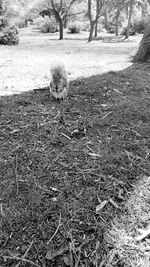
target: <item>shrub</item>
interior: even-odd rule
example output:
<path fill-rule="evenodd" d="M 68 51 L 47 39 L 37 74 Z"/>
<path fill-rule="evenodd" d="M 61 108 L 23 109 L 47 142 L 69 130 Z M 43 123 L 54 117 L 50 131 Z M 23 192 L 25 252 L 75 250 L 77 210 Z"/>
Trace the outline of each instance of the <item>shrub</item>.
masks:
<path fill-rule="evenodd" d="M 130 28 L 129 35 L 132 36 L 136 34 L 136 32 L 134 28 L 132 28 L 132 25 Z M 121 35 L 126 35 L 127 31 L 127 27 L 124 27 L 122 30 Z"/>
<path fill-rule="evenodd" d="M 80 28 L 82 31 L 86 31 L 86 32 L 90 30 L 90 27 L 89 22 L 85 22 L 87 21 L 83 22 L 84 23 L 81 22 Z"/>
<path fill-rule="evenodd" d="M 108 33 L 115 33 L 116 31 L 116 26 L 110 25 L 108 31 Z"/>
<path fill-rule="evenodd" d="M 7 45 L 17 45 L 19 43 L 19 39 L 17 27 L 15 26 L 9 26 L 5 28 L 3 28 L 0 32 L 0 44 Z"/>
<path fill-rule="evenodd" d="M 37 26 L 38 27 L 40 27 L 44 21 L 44 18 L 40 16 L 40 17 L 35 18 L 33 22 L 33 24 Z"/>
<path fill-rule="evenodd" d="M 9 26 L 9 22 L 7 18 L 3 16 L 0 16 L 0 30 L 2 30 L 4 28 Z"/>
<path fill-rule="evenodd" d="M 73 34 L 78 33 L 81 31 L 81 27 L 80 27 L 79 23 L 74 23 L 70 24 L 68 28 L 69 32 Z"/>
<path fill-rule="evenodd" d="M 26 26 L 25 20 L 19 20 L 14 24 L 19 28 L 25 28 Z"/>
<path fill-rule="evenodd" d="M 135 32 L 141 34 L 145 33 L 144 32 L 145 26 L 145 22 L 142 20 L 138 21 L 136 21 L 132 24 L 132 28 L 134 28 Z"/>
<path fill-rule="evenodd" d="M 36 24 L 39 29 L 44 33 L 53 33 L 57 31 L 58 31 L 57 26 L 56 20 L 52 18 L 51 19 L 49 18 L 40 18 L 40 17 L 36 19 L 34 23 L 35 24 Z"/>
<path fill-rule="evenodd" d="M 130 31 L 129 35 L 132 36 L 136 34 L 136 33 L 141 34 L 143 34 L 144 33 L 145 23 L 144 21 L 136 21 L 132 23 L 131 22 Z M 123 29 L 121 33 L 121 35 L 126 35 L 127 27 L 123 28 Z"/>

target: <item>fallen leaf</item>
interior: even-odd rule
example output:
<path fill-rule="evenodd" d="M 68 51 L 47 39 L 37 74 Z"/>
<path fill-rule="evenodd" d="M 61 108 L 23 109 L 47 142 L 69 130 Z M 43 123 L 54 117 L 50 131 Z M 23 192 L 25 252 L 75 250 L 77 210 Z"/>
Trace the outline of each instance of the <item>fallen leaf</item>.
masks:
<path fill-rule="evenodd" d="M 19 251 L 15 250 L 9 250 L 9 252 L 10 256 L 15 257 L 19 256 L 20 255 Z"/>
<path fill-rule="evenodd" d="M 52 260 L 56 257 L 62 255 L 69 250 L 69 247 L 64 247 L 66 248 L 63 248 L 59 250 L 54 250 L 56 251 L 49 249 L 51 250 L 48 250 L 45 257 L 47 258 L 45 259 Z"/>

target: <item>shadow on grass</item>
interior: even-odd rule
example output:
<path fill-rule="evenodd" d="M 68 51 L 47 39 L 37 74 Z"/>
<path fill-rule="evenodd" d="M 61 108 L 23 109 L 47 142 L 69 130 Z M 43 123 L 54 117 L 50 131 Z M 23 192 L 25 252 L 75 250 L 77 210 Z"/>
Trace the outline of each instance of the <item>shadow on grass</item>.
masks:
<path fill-rule="evenodd" d="M 69 262 L 74 266 L 93 266 L 103 261 L 110 249 L 105 242 L 104 234 L 109 228 L 113 218 L 123 212 L 125 203 L 128 198 L 128 194 L 134 188 L 134 184 L 141 176 L 150 174 L 148 150 L 150 141 L 150 92 L 149 88 L 150 78 L 147 74 L 150 67 L 146 64 L 140 65 L 136 64 L 120 72 L 113 72 L 84 79 L 79 79 L 71 82 L 69 97 L 64 101 L 52 101 L 49 97 L 48 89 L 42 90 L 36 90 L 18 95 L 0 98 L 1 121 L 0 128 L 0 147 L 1 185 L 0 189 L 2 225 L 1 230 L 1 256 L 0 263 L 4 266 L 11 266 L 19 261 L 31 244 L 27 259 L 36 266 L 66 266 L 64 262 Z M 118 261 L 117 266 L 125 266 L 122 258 L 122 264 Z M 24 260 L 25 266 L 30 263 Z M 12 253 L 14 250 L 17 255 Z"/>
<path fill-rule="evenodd" d="M 104 36 L 94 37 L 93 40 L 96 41 L 101 41 L 110 43 L 114 42 L 112 43 L 123 42 L 124 42 L 125 38 L 125 36 L 118 36 L 112 35 L 114 36 L 107 35 L 109 36 Z"/>
<path fill-rule="evenodd" d="M 33 37 L 37 36 L 37 38 L 40 36 L 48 36 L 51 38 L 48 40 L 54 41 L 58 41 L 56 40 L 60 41 L 59 38 L 59 31 L 57 31 L 53 33 L 47 32 L 49 33 L 45 32 L 47 33 L 42 32 L 39 28 L 35 26 L 36 27 L 29 28 L 29 30 L 26 34 L 25 32 L 24 35 L 29 36 L 35 36 Z M 88 40 L 88 36 L 83 36 L 83 33 L 78 33 L 73 34 L 69 32 L 65 32 L 64 35 L 64 37 L 62 41 L 65 40 Z"/>

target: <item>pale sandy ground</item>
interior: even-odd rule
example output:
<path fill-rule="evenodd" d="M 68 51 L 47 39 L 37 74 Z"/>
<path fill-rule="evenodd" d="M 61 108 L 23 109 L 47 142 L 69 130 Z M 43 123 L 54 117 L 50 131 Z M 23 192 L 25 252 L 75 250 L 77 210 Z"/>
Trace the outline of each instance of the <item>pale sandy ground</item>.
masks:
<path fill-rule="evenodd" d="M 129 55 L 131 51 L 138 47 L 141 36 L 131 37 L 128 41 L 122 42 L 111 42 L 106 38 L 105 43 L 101 40 L 96 40 L 90 43 L 87 42 L 88 32 L 73 35 L 65 33 L 65 39 L 61 41 L 58 38 L 58 33 L 52 34 L 43 34 L 30 27 L 30 28 L 20 30 L 20 42 L 18 46 L 0 46 L 0 95 L 4 95 L 18 93 L 36 88 L 41 88 L 49 85 L 49 71 L 50 65 L 57 61 L 64 61 L 70 80 L 80 77 L 87 77 L 96 74 L 100 74 L 112 70 L 120 70 L 130 66 Z"/>

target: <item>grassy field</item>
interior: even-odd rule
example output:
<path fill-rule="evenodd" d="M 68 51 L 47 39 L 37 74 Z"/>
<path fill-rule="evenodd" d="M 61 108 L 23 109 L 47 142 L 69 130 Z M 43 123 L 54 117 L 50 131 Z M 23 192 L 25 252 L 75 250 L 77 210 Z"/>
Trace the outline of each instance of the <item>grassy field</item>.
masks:
<path fill-rule="evenodd" d="M 132 64 L 129 61 L 129 55 L 133 49 L 137 47 L 142 36 L 131 37 L 130 40 L 124 42 L 119 39 L 112 40 L 110 36 L 102 35 L 91 43 L 87 43 L 88 34 L 86 31 L 79 34 L 72 35 L 65 32 L 65 39 L 62 41 L 58 40 L 58 33 L 54 34 L 42 34 L 35 29 L 30 27 L 29 28 L 20 30 L 20 42 L 18 46 L 1 46 L 0 49 L 1 58 L 0 65 L 0 80 L 2 81 L 1 86 L 0 94 L 3 95 L 17 93 L 30 90 L 36 88 L 41 88 L 49 85 L 49 70 L 51 65 L 56 61 L 63 61 L 65 64 L 67 69 L 68 77 L 72 80 L 81 76 L 86 77 L 112 70 L 120 70 Z"/>
<path fill-rule="evenodd" d="M 150 142 L 150 68 L 149 64 L 135 64 L 119 72 L 112 71 L 108 73 L 74 80 L 70 84 L 69 97 L 64 101 L 57 102 L 50 100 L 48 87 L 17 95 L 0 97 L 0 112 L 1 116 L 0 125 L 0 177 L 1 181 L 0 194 L 0 218 L 1 222 L 0 235 L 0 266 L 39 266 L 43 267 L 66 266 L 91 266 L 102 267 L 115 266 L 119 267 L 130 266 L 149 266 L 149 240 L 145 230 L 145 236 L 138 235 L 140 228 L 144 231 L 149 224 L 150 166 L 149 162 Z M 19 52 L 22 49 L 20 44 Z M 13 48 L 3 48 L 8 50 Z"/>

